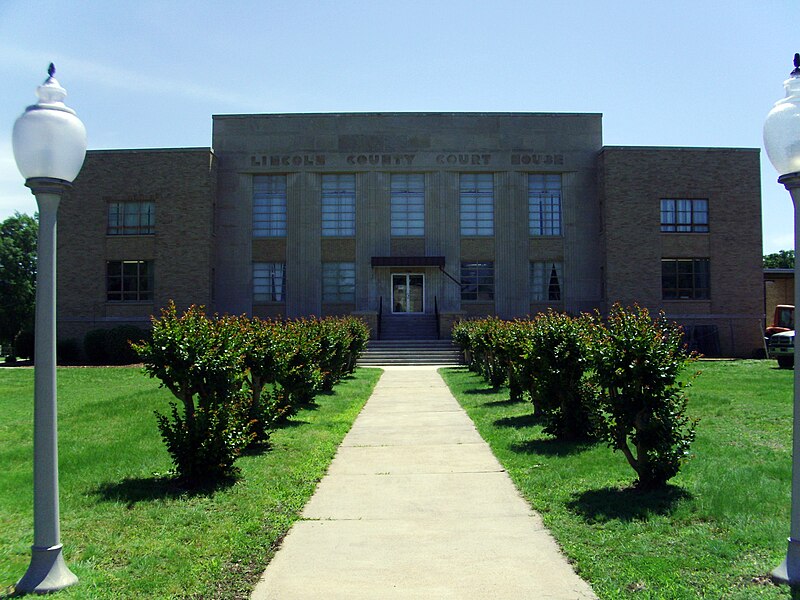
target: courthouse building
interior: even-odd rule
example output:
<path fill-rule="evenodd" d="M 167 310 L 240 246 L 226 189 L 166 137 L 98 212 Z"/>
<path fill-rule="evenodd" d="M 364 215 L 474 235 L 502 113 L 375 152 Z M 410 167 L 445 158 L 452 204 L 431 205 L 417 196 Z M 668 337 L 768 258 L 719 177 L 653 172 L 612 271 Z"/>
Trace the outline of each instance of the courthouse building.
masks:
<path fill-rule="evenodd" d="M 392 337 L 400 326 L 407 335 L 447 337 L 454 320 L 482 315 L 519 318 L 552 308 L 573 313 L 607 309 L 615 302 L 658 308 L 686 326 L 689 339 L 707 353 L 748 357 L 760 346 L 763 315 L 759 150 L 753 149 L 636 147 L 603 146 L 601 114 L 487 113 L 376 113 L 372 114 L 286 114 L 213 116 L 212 148 L 91 150 L 70 195 L 62 202 L 59 217 L 58 337 L 81 339 L 87 330 L 127 323 L 144 326 L 171 298 L 181 307 L 199 303 L 216 312 L 274 317 L 357 314 L 369 323 L 375 336 Z"/>

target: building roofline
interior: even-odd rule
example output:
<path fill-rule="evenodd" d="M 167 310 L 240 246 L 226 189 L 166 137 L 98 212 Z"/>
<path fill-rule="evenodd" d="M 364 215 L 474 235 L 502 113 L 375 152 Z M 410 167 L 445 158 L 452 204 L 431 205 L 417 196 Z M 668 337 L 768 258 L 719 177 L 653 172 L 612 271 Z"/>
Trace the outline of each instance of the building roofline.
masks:
<path fill-rule="evenodd" d="M 327 112 L 305 113 L 247 113 L 213 114 L 211 119 L 234 118 L 249 118 L 260 117 L 277 118 L 342 117 L 422 117 L 431 116 L 439 117 L 443 116 L 476 117 L 602 117 L 603 113 L 539 112 L 469 112 L 429 111 L 416 112 L 412 111 L 386 112 Z"/>
<path fill-rule="evenodd" d="M 163 148 L 136 148 L 114 149 L 91 149 L 87 150 L 87 153 L 97 154 L 112 153 L 156 153 L 167 152 L 171 153 L 188 152 L 206 152 L 213 153 L 213 148 L 209 146 L 210 147 L 185 147 Z"/>
<path fill-rule="evenodd" d="M 760 152 L 760 148 L 734 147 L 719 147 L 697 146 L 612 146 L 604 145 L 600 151 L 603 152 L 607 150 L 626 151 L 624 150 L 638 151 L 642 150 L 647 151 L 701 151 L 724 151 L 728 152 L 732 151 L 743 152 Z"/>

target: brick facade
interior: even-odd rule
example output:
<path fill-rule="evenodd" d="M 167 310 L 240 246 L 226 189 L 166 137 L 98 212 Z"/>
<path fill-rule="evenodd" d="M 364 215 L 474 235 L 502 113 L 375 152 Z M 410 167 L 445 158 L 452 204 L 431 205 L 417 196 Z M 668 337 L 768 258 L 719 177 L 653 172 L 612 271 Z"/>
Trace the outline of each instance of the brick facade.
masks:
<path fill-rule="evenodd" d="M 405 113 L 399 114 L 283 115 L 230 115 L 214 117 L 213 149 L 90 151 L 72 193 L 62 203 L 59 219 L 59 337 L 81 339 L 88 329 L 131 323 L 142 326 L 172 298 L 180 307 L 202 303 L 217 312 L 275 317 L 356 313 L 375 325 L 380 307 L 392 306 L 392 273 L 424 274 L 424 313 L 438 312 L 445 335 L 459 317 L 493 314 L 514 319 L 551 308 L 572 312 L 606 309 L 616 301 L 662 309 L 700 337 L 707 352 L 748 357 L 760 346 L 760 323 L 763 318 L 759 161 L 758 150 L 602 147 L 601 115 L 520 113 Z M 355 175 L 355 236 L 322 237 L 321 182 L 326 173 Z M 393 174 L 420 173 L 424 180 L 424 236 L 391 236 L 390 183 Z M 464 174 L 493 174 L 493 235 L 461 236 L 459 178 Z M 286 182 L 285 236 L 253 237 L 253 180 L 258 175 L 280 175 Z M 663 259 L 703 258 L 710 264 L 709 298 L 663 300 L 661 268 Z M 155 275 L 151 301 L 116 301 L 107 295 L 107 261 L 152 261 Z M 528 184 L 547 173 L 560 179 L 559 235 L 532 235 L 529 229 Z M 702 198 L 708 201 L 709 231 L 702 233 L 661 233 L 660 201 L 666 198 Z M 155 232 L 147 235 L 108 235 L 108 203 L 146 201 L 155 203 Z M 494 263 L 494 301 L 462 299 L 457 280 L 462 262 Z M 322 302 L 322 265 L 328 261 L 354 264 L 355 289 L 353 302 Z M 280 302 L 253 301 L 253 262 L 285 263 L 285 285 Z M 531 263 L 556 263 L 561 270 L 558 297 L 534 302 L 531 290 Z M 372 266 L 372 257 L 440 257 L 444 269 L 422 262 Z"/>

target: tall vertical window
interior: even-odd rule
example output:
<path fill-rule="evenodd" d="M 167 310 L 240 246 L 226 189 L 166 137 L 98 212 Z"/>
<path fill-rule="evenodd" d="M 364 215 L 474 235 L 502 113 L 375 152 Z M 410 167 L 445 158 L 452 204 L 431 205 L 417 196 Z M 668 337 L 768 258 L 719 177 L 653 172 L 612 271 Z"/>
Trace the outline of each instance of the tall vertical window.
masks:
<path fill-rule="evenodd" d="M 704 233 L 709 231 L 708 208 L 708 199 L 661 199 L 661 232 L 685 232 Z"/>
<path fill-rule="evenodd" d="M 322 264 L 322 298 L 324 302 L 353 302 L 355 299 L 355 263 L 349 262 L 327 262 Z"/>
<path fill-rule="evenodd" d="M 538 261 L 530 263 L 530 283 L 531 301 L 535 302 L 562 301 L 562 263 L 551 261 Z"/>
<path fill-rule="evenodd" d="M 350 237 L 355 235 L 355 204 L 356 200 L 355 181 L 355 175 L 351 174 L 322 175 L 322 196 L 321 200 L 322 214 L 322 236 L 343 236 Z"/>
<path fill-rule="evenodd" d="M 488 302 L 493 301 L 494 297 L 494 262 L 462 262 L 460 275 L 461 285 L 461 301 Z"/>
<path fill-rule="evenodd" d="M 144 302 L 153 300 L 153 290 L 154 270 L 152 261 L 107 261 L 106 285 L 107 291 L 107 302 Z"/>
<path fill-rule="evenodd" d="M 710 299 L 710 280 L 709 259 L 705 258 L 675 259 L 662 259 L 662 299 Z"/>
<path fill-rule="evenodd" d="M 269 176 L 254 176 L 253 181 L 253 237 L 281 237 L 286 235 L 286 214 L 287 188 L 286 175 L 271 175 Z"/>
<path fill-rule="evenodd" d="M 284 263 L 277 263 L 257 262 L 253 264 L 253 301 L 257 303 L 284 302 L 286 290 L 285 281 L 286 276 Z"/>
<path fill-rule="evenodd" d="M 561 191 L 562 183 L 560 174 L 529 174 L 528 182 L 529 226 L 530 236 L 561 236 Z"/>
<path fill-rule="evenodd" d="M 494 189 L 494 176 L 490 173 L 471 174 L 461 173 L 459 180 L 461 236 L 492 236 L 494 231 L 494 217 L 493 213 L 494 205 L 493 193 Z"/>
<path fill-rule="evenodd" d="M 424 215 L 425 183 L 423 174 L 392 174 L 391 179 L 391 236 L 424 236 Z"/>
<path fill-rule="evenodd" d="M 151 201 L 131 201 L 129 202 L 109 202 L 108 207 L 107 235 L 146 235 L 155 233 L 155 203 Z"/>

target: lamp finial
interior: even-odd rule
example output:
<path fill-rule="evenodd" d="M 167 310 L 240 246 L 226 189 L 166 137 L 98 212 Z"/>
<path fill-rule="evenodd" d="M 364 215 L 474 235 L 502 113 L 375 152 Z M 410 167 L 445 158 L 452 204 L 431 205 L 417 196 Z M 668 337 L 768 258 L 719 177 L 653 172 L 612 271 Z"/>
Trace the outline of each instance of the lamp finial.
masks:
<path fill-rule="evenodd" d="M 51 77 L 55 76 L 54 75 L 56 70 L 54 64 L 51 62 L 49 65 L 48 71 L 48 75 Z M 797 54 L 795 58 L 796 64 L 798 59 L 798 55 Z M 794 65 L 797 66 L 797 65 L 798 64 Z"/>
<path fill-rule="evenodd" d="M 791 77 L 800 77 L 800 53 L 795 53 L 793 63 L 795 68 L 794 69 L 791 73 Z"/>

